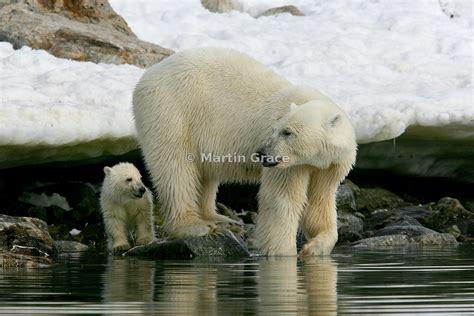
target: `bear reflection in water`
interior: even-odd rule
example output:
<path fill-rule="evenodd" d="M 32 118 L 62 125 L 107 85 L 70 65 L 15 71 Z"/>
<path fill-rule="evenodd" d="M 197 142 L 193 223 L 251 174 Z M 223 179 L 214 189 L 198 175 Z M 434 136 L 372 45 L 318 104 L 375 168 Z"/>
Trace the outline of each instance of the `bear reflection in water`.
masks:
<path fill-rule="evenodd" d="M 164 262 L 144 261 L 130 258 L 116 259 L 109 258 L 107 269 L 103 279 L 103 301 L 112 307 L 118 304 L 131 304 L 137 314 L 156 313 L 164 312 L 170 315 L 220 315 L 226 313 L 238 314 L 299 315 L 337 315 L 337 264 L 329 257 L 306 258 L 301 264 L 296 257 L 270 257 L 244 263 L 226 263 L 215 261 Z"/>

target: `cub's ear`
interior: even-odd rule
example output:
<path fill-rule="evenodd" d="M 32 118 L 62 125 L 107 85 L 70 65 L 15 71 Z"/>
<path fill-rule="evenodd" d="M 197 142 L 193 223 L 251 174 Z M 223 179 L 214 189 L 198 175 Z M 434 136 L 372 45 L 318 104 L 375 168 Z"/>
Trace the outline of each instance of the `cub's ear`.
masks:
<path fill-rule="evenodd" d="M 289 110 L 290 112 L 293 111 L 299 107 L 294 103 L 291 103 L 289 106 Z"/>
<path fill-rule="evenodd" d="M 112 169 L 110 167 L 106 166 L 103 170 L 105 175 L 110 175 L 112 171 Z"/>
<path fill-rule="evenodd" d="M 329 121 L 329 125 L 332 127 L 334 127 L 340 122 L 342 118 L 340 114 L 336 114 L 332 116 Z"/>

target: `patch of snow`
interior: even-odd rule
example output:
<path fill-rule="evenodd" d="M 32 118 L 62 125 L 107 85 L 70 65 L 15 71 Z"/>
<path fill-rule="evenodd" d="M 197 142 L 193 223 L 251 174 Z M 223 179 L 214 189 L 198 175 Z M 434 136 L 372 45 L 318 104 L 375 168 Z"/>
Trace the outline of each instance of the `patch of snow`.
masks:
<path fill-rule="evenodd" d="M 81 232 L 81 230 L 75 229 L 75 228 L 70 231 L 69 232 L 70 235 L 74 237 L 75 236 L 79 235 Z"/>

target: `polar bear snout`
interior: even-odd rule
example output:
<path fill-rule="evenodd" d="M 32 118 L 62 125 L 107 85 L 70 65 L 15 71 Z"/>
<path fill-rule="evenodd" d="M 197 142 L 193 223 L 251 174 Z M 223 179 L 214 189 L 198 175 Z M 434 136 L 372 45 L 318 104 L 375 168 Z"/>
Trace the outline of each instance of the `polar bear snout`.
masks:
<path fill-rule="evenodd" d="M 277 158 L 279 157 L 274 157 L 272 156 L 267 154 L 264 148 L 261 148 L 256 151 L 255 156 L 262 164 L 265 167 L 273 167 L 278 165 L 278 164 L 282 161 Z"/>
<path fill-rule="evenodd" d="M 140 186 L 133 195 L 137 198 L 142 198 L 146 191 L 146 188 L 144 186 Z"/>

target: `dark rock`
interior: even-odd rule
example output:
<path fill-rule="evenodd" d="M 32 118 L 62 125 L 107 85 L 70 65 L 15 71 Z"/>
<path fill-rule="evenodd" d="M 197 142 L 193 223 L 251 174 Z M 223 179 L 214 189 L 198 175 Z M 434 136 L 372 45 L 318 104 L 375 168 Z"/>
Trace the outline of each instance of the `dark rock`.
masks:
<path fill-rule="evenodd" d="M 152 259 L 190 259 L 196 257 L 211 257 L 215 256 L 238 257 L 247 257 L 250 255 L 243 241 L 232 233 L 225 230 L 222 234 L 196 237 L 185 239 L 168 239 L 156 241 L 146 245 L 134 247 L 125 253 L 126 256 L 135 256 L 146 257 Z"/>
<path fill-rule="evenodd" d="M 444 233 L 442 234 L 436 233 L 434 234 L 430 234 L 412 237 L 405 235 L 392 235 L 373 237 L 360 240 L 351 245 L 354 247 L 359 248 L 373 248 L 396 247 L 403 247 L 414 246 L 418 247 L 427 246 L 450 247 L 454 247 L 458 245 L 458 243 L 452 235 Z"/>
<path fill-rule="evenodd" d="M 248 211 L 244 211 L 243 213 L 236 215 L 246 224 L 256 224 L 257 217 L 257 213 L 256 212 Z"/>
<path fill-rule="evenodd" d="M 19 198 L 19 201 L 30 206 L 28 212 L 32 215 L 38 215 L 45 216 L 44 220 L 50 224 L 63 223 L 70 221 L 76 225 L 87 222 L 97 222 L 102 220 L 99 203 L 99 193 L 97 188 L 89 183 L 69 181 L 58 183 L 37 183 L 26 188 Z"/>
<path fill-rule="evenodd" d="M 471 212 L 465 209 L 457 199 L 446 197 L 439 200 L 436 204 L 432 205 L 433 209 L 433 213 L 429 216 L 425 218 L 423 224 L 428 227 L 438 231 L 446 232 L 451 226 L 456 225 L 460 226 L 468 221 L 474 220 L 474 213 Z"/>
<path fill-rule="evenodd" d="M 344 212 L 338 212 L 338 219 L 337 223 L 338 227 L 338 244 L 341 244 L 353 242 L 362 238 L 363 225 L 363 221 L 358 217 L 350 213 Z"/>
<path fill-rule="evenodd" d="M 355 197 L 356 209 L 364 214 L 369 214 L 376 210 L 383 209 L 392 209 L 397 208 L 408 205 L 405 201 L 395 194 L 391 192 L 384 189 L 378 188 L 360 188 L 359 192 L 354 192 Z"/>
<path fill-rule="evenodd" d="M 212 12 L 219 13 L 230 12 L 228 11 L 237 10 L 237 11 L 241 10 L 241 6 L 238 0 L 201 0 L 201 5 L 202 3 L 203 7 Z"/>
<path fill-rule="evenodd" d="M 375 232 L 374 236 L 400 235 L 405 235 L 411 237 L 419 236 L 423 235 L 432 234 L 436 234 L 437 232 L 419 225 L 390 225 Z"/>
<path fill-rule="evenodd" d="M 245 224 L 244 227 L 244 239 L 247 246 L 248 250 L 253 251 L 257 251 L 258 249 L 255 236 L 255 224 Z"/>
<path fill-rule="evenodd" d="M 338 229 L 338 239 L 337 244 L 345 244 L 354 242 L 363 238 L 362 234 L 353 231 L 348 228 L 350 227 L 344 226 Z"/>
<path fill-rule="evenodd" d="M 336 200 L 337 210 L 340 211 L 351 212 L 355 212 L 356 210 L 356 204 L 354 194 L 352 190 L 350 185 L 349 185 L 345 183 L 339 186 L 336 193 Z"/>
<path fill-rule="evenodd" d="M 470 237 L 474 237 L 474 219 L 469 219 L 471 220 L 464 221 L 464 222 L 457 225 L 456 225 L 460 230 L 462 235 Z"/>
<path fill-rule="evenodd" d="M 285 5 L 287 6 L 283 6 L 269 9 L 258 15 L 257 17 L 268 16 L 280 14 L 284 13 L 288 13 L 295 16 L 304 16 L 304 13 L 294 5 Z"/>
<path fill-rule="evenodd" d="M 102 217 L 99 204 L 99 193 L 97 187 L 89 183 L 67 181 L 60 183 L 36 183 L 27 187 L 23 192 L 19 198 L 19 202 L 23 204 L 25 209 L 27 209 L 27 214 L 31 216 L 39 217 L 50 224 L 48 228 L 51 235 L 55 240 L 68 240 L 85 243 L 92 245 L 104 243 L 104 231 Z M 68 233 L 74 228 L 80 230 L 80 234 L 73 236 Z"/>
<path fill-rule="evenodd" d="M 170 50 L 138 39 L 123 19 L 113 11 L 107 0 L 48 1 L 38 0 L 12 1 L 0 6 L 0 40 L 12 43 L 15 49 L 27 46 L 37 49 L 43 49 L 57 57 L 83 61 L 101 62 L 119 64 L 132 64 L 143 68 L 151 66 L 174 52 Z"/>
<path fill-rule="evenodd" d="M 29 217 L 16 217 L 0 214 L 0 251 L 4 251 L 29 256 L 50 257 L 53 253 L 53 241 L 47 229 L 47 224 L 41 220 Z"/>
<path fill-rule="evenodd" d="M 61 253 L 80 252 L 85 251 L 89 249 L 89 247 L 88 246 L 81 243 L 67 240 L 60 240 L 58 241 L 54 241 L 53 244 L 54 249 L 55 253 Z"/>
<path fill-rule="evenodd" d="M 370 217 L 365 221 L 365 228 L 369 230 L 377 230 L 384 227 L 388 226 L 391 224 L 396 223 L 399 225 L 421 225 L 418 221 L 432 214 L 432 209 L 428 206 L 407 206 L 389 210 L 385 209 L 378 210 L 372 213 Z"/>
<path fill-rule="evenodd" d="M 50 266 L 52 264 L 52 260 L 48 257 L 36 256 L 31 256 L 3 251 L 0 251 L 0 268 L 7 269 L 11 268 L 18 269 L 30 269 L 46 267 Z"/>
<path fill-rule="evenodd" d="M 457 238 L 461 237 L 462 232 L 461 232 L 460 228 L 456 225 L 452 225 L 454 226 L 448 227 L 445 231 L 445 232 L 450 234 L 454 237 Z"/>
<path fill-rule="evenodd" d="M 218 213 L 222 215 L 226 216 L 234 220 L 239 221 L 240 221 L 240 219 L 237 215 L 235 211 L 225 205 L 221 203 L 217 202 L 216 204 L 217 210 Z"/>

